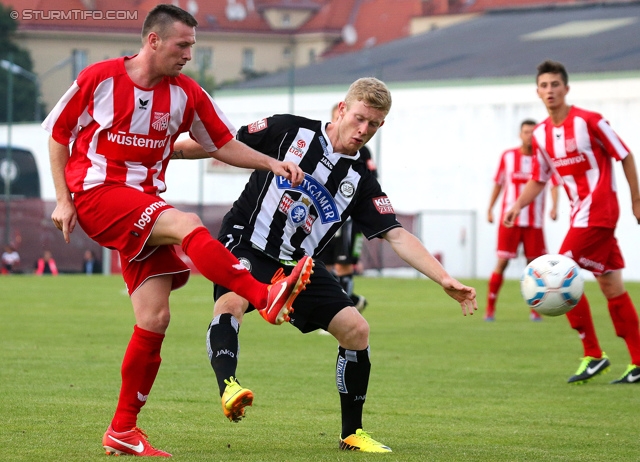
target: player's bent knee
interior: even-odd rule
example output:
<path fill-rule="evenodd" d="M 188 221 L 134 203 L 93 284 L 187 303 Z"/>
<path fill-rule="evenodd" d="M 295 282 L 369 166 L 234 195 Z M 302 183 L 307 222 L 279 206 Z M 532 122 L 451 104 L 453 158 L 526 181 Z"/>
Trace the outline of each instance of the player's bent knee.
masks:
<path fill-rule="evenodd" d="M 170 323 L 170 317 L 171 319 L 170 311 L 168 310 L 163 310 L 162 312 L 157 315 L 156 321 L 159 327 L 165 330 L 167 329 Z"/>
<path fill-rule="evenodd" d="M 368 343 L 368 341 L 370 330 L 368 322 L 363 318 L 361 316 L 361 318 L 360 322 L 358 322 L 354 330 L 356 336 L 361 339 L 365 340 L 366 339 Z"/>
<path fill-rule="evenodd" d="M 148 243 L 150 245 L 182 244 L 185 237 L 191 233 L 195 229 L 203 226 L 202 222 L 197 214 L 192 213 L 182 212 L 176 209 L 169 209 L 162 213 L 157 219 Z"/>
<path fill-rule="evenodd" d="M 607 299 L 611 299 L 622 295 L 625 291 L 624 283 L 622 277 L 622 273 L 620 270 L 616 270 L 602 274 L 596 277 L 598 283 L 603 294 Z"/>
<path fill-rule="evenodd" d="M 187 234 L 199 227 L 204 226 L 200 218 L 197 214 L 188 212 L 180 212 L 176 225 L 180 228 L 184 230 L 181 234 Z"/>
<path fill-rule="evenodd" d="M 223 295 L 215 302 L 214 309 L 214 316 L 227 313 L 233 315 L 236 319 L 241 320 L 245 312 L 248 308 L 248 303 L 245 299 L 234 293 L 230 292 Z"/>
<path fill-rule="evenodd" d="M 141 328 L 148 331 L 164 334 L 169 326 L 170 320 L 170 310 L 162 310 L 160 311 L 155 311 L 146 315 L 142 315 L 136 316 L 136 325 Z"/>
<path fill-rule="evenodd" d="M 336 316 L 329 326 L 329 330 L 344 348 L 356 350 L 360 350 L 366 348 L 369 342 L 369 336 L 370 330 L 367 322 L 353 307 L 352 309 L 355 313 L 344 310 L 340 313 L 346 314 L 349 313 L 348 316 Z"/>

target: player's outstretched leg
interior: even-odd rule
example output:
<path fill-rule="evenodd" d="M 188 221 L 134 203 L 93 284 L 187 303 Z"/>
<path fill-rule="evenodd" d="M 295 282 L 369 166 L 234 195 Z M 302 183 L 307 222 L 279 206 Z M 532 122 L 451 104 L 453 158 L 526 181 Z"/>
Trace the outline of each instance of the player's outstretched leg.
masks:
<path fill-rule="evenodd" d="M 171 454 L 164 451 L 153 448 L 147 439 L 146 433 L 142 430 L 136 427 L 131 430 L 123 432 L 118 432 L 114 431 L 111 424 L 103 436 L 103 445 L 107 455 L 126 455 L 141 456 L 164 457 L 171 457 Z"/>
<path fill-rule="evenodd" d="M 373 439 L 368 433 L 361 429 L 357 429 L 355 433 L 344 438 L 340 438 L 339 448 L 342 450 L 346 450 L 362 452 L 373 452 L 375 453 L 392 452 L 391 448 Z"/>
<path fill-rule="evenodd" d="M 278 325 L 289 320 L 289 313 L 293 312 L 292 304 L 299 293 L 305 289 L 313 272 L 314 263 L 312 257 L 304 256 L 293 269 L 290 275 L 276 282 L 269 286 L 267 307 L 258 311 L 264 319 L 270 323 Z"/>
<path fill-rule="evenodd" d="M 225 415 L 231 422 L 239 422 L 244 416 L 244 408 L 253 404 L 253 393 L 248 389 L 241 386 L 234 377 L 230 377 L 229 379 L 224 381 L 227 385 L 221 398 L 222 408 Z"/>

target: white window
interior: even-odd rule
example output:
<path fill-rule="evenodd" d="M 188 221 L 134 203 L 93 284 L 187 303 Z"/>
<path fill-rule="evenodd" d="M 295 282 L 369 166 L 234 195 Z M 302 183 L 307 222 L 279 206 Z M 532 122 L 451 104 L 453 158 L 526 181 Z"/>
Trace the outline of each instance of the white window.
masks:
<path fill-rule="evenodd" d="M 211 68 L 213 63 L 213 51 L 211 47 L 198 47 L 195 51 L 195 63 L 198 70 L 206 70 Z"/>
<path fill-rule="evenodd" d="M 79 73 L 88 65 L 88 60 L 87 51 L 85 50 L 74 49 L 72 52 L 72 77 L 74 81 L 77 78 Z"/>
<path fill-rule="evenodd" d="M 253 71 L 254 69 L 254 50 L 250 48 L 245 48 L 244 50 L 243 48 L 242 61 L 242 70 L 245 71 Z"/>
<path fill-rule="evenodd" d="M 285 47 L 283 50 L 283 58 L 286 62 L 290 62 L 293 56 L 292 49 L 291 47 Z"/>

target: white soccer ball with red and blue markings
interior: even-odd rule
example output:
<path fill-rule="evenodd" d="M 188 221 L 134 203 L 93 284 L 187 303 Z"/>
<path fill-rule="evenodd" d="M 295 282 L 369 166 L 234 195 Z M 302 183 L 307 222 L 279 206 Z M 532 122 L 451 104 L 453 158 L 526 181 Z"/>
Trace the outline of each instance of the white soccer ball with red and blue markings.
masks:
<path fill-rule="evenodd" d="M 564 314 L 576 306 L 583 294 L 584 288 L 584 280 L 580 273 L 580 268 L 572 259 L 563 255 L 549 254 L 536 258 L 527 265 L 521 279 L 521 292 L 526 304 L 541 314 L 548 316 L 558 316 Z"/>

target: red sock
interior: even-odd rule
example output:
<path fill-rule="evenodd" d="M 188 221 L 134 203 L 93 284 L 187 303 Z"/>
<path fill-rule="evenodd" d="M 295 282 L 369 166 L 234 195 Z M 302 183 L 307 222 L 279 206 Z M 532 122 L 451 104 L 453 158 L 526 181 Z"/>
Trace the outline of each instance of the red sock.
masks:
<path fill-rule="evenodd" d="M 165 335 L 143 330 L 136 325 L 132 336 L 125 353 L 121 368 L 122 382 L 117 408 L 112 423 L 112 428 L 118 432 L 128 431 L 135 427 L 137 422 L 137 416 L 146 401 L 156 377 L 161 362 L 160 349 Z"/>
<path fill-rule="evenodd" d="M 488 289 L 486 316 L 493 316 L 495 311 L 495 307 L 499 291 L 503 282 L 503 275 L 493 272 L 489 280 Z"/>
<path fill-rule="evenodd" d="M 617 335 L 625 340 L 629 352 L 631 357 L 631 364 L 640 365 L 640 335 L 638 314 L 629 295 L 626 291 L 625 293 L 617 297 L 608 300 L 608 307 L 613 324 Z"/>
<path fill-rule="evenodd" d="M 246 268 L 241 265 L 236 257 L 217 240 L 213 238 L 205 227 L 198 227 L 183 239 L 182 248 L 192 261 L 201 274 L 211 281 L 227 288 L 246 299 L 255 307 L 261 309 L 267 305 L 267 285 L 257 281 Z"/>
<path fill-rule="evenodd" d="M 572 328 L 578 331 L 581 340 L 583 345 L 584 352 L 584 356 L 590 356 L 596 358 L 602 358 L 602 351 L 599 345 L 590 311 L 590 307 L 586 295 L 583 295 L 578 304 L 566 314 Z"/>

